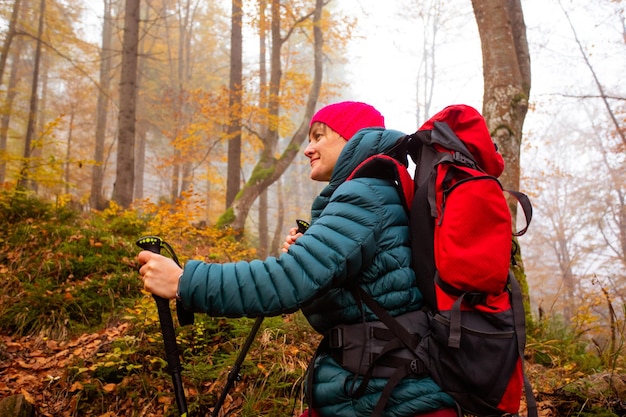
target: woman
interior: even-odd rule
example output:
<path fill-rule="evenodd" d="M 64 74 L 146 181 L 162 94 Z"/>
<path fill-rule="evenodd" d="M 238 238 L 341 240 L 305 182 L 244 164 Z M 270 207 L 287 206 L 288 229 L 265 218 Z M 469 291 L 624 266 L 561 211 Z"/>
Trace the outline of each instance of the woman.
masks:
<path fill-rule="evenodd" d="M 410 265 L 408 218 L 394 184 L 382 179 L 362 178 L 346 181 L 351 172 L 369 156 L 389 150 L 403 133 L 384 129 L 384 117 L 373 107 L 364 103 L 347 101 L 329 105 L 318 111 L 310 122 L 309 143 L 304 153 L 310 160 L 310 179 L 330 182 L 313 202 L 311 213 L 311 227 L 302 235 L 292 230 L 282 249 L 284 253 L 278 258 L 223 264 L 212 264 L 189 260 L 182 271 L 171 259 L 146 251 L 138 253 L 144 287 L 149 291 L 167 299 L 179 297 L 186 309 L 207 313 L 212 316 L 241 317 L 269 316 L 295 312 L 300 308 L 314 329 L 327 336 L 309 371 L 308 388 L 313 415 L 342 417 L 367 416 L 371 415 L 390 376 L 391 367 L 378 366 L 363 385 L 363 377 L 378 346 L 372 348 L 373 341 L 360 339 L 364 326 L 382 327 L 376 317 L 359 302 L 354 289 L 359 285 L 394 316 L 404 316 L 422 308 L 422 295 L 415 285 L 415 277 Z M 409 375 L 396 385 L 385 404 L 384 415 L 392 417 L 435 416 L 455 416 L 452 399 L 427 376 Z"/>

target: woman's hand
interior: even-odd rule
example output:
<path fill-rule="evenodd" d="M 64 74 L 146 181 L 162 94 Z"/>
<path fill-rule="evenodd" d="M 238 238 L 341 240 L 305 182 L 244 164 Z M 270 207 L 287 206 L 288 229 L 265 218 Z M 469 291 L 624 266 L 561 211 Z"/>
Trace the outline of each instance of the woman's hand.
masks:
<path fill-rule="evenodd" d="M 298 227 L 294 227 L 289 230 L 289 235 L 286 236 L 285 241 L 282 246 L 281 251 L 285 253 L 287 252 L 289 248 L 297 239 L 303 235 L 302 233 L 298 232 Z"/>
<path fill-rule="evenodd" d="M 145 289 L 153 294 L 166 299 L 171 299 L 175 298 L 178 290 L 179 280 L 183 270 L 170 258 L 148 251 L 141 251 L 137 256 L 137 260 L 142 265 L 139 271 Z"/>

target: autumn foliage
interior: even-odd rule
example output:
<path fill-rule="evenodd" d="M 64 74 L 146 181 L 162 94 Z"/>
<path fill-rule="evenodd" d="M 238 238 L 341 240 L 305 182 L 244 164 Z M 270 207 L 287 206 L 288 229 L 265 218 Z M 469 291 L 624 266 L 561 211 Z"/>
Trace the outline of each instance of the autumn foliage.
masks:
<path fill-rule="evenodd" d="M 0 295 L 0 398 L 21 393 L 43 416 L 175 415 L 176 408 L 163 354 L 158 317 L 153 299 L 141 289 L 134 257 L 138 250 L 134 242 L 143 234 L 158 234 L 174 247 L 182 261 L 191 257 L 223 262 L 254 257 L 255 251 L 231 231 L 205 227 L 193 221 L 201 204 L 191 193 L 173 204 L 155 204 L 145 200 L 132 210 L 123 210 L 114 204 L 102 212 L 83 214 L 67 205 L 54 205 L 23 194 L 11 192 L 0 195 L 0 255 L 0 269 L 5 290 Z M 284 407 L 301 410 L 303 396 L 298 387 L 318 339 L 300 314 L 266 320 L 242 372 L 243 378 L 224 405 L 225 410 L 235 411 L 235 415 L 262 415 Z M 177 329 L 183 354 L 185 388 L 193 415 L 208 414 L 221 390 L 227 375 L 251 326 L 250 319 L 226 320 L 197 315 L 195 325 Z"/>

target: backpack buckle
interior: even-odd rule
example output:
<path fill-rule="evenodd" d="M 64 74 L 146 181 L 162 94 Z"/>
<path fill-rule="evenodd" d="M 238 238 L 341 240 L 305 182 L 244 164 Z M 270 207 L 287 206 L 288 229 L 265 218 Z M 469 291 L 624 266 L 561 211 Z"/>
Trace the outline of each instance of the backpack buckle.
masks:
<path fill-rule="evenodd" d="M 328 332 L 328 342 L 329 348 L 334 349 L 341 348 L 344 346 L 343 341 L 343 329 L 339 327 L 333 327 Z"/>
<path fill-rule="evenodd" d="M 473 306 L 481 304 L 486 304 L 487 298 L 487 294 L 483 292 L 466 292 L 463 297 L 463 301 L 472 306 Z"/>
<path fill-rule="evenodd" d="M 462 164 L 469 167 L 473 169 L 476 169 L 476 165 L 475 161 L 467 156 L 460 152 L 457 151 L 453 153 L 453 160 L 458 163 Z"/>
<path fill-rule="evenodd" d="M 423 375 L 429 374 L 428 373 L 428 371 L 424 363 L 421 359 L 412 359 L 409 365 L 410 372 L 418 376 Z"/>

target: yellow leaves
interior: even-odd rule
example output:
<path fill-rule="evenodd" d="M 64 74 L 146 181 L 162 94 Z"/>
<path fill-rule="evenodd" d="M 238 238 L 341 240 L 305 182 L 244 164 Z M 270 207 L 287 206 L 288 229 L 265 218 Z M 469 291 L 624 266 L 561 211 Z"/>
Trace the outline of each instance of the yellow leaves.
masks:
<path fill-rule="evenodd" d="M 247 247 L 246 242 L 235 236 L 233 231 L 213 228 L 204 226 L 206 211 L 206 200 L 192 190 L 184 193 L 182 197 L 173 203 L 165 203 L 155 204 L 148 200 L 142 202 L 138 209 L 147 214 L 150 220 L 145 234 L 160 236 L 172 246 L 182 262 L 187 256 L 196 259 L 209 255 L 216 261 L 225 261 L 248 259 L 253 258 L 255 251 Z"/>

